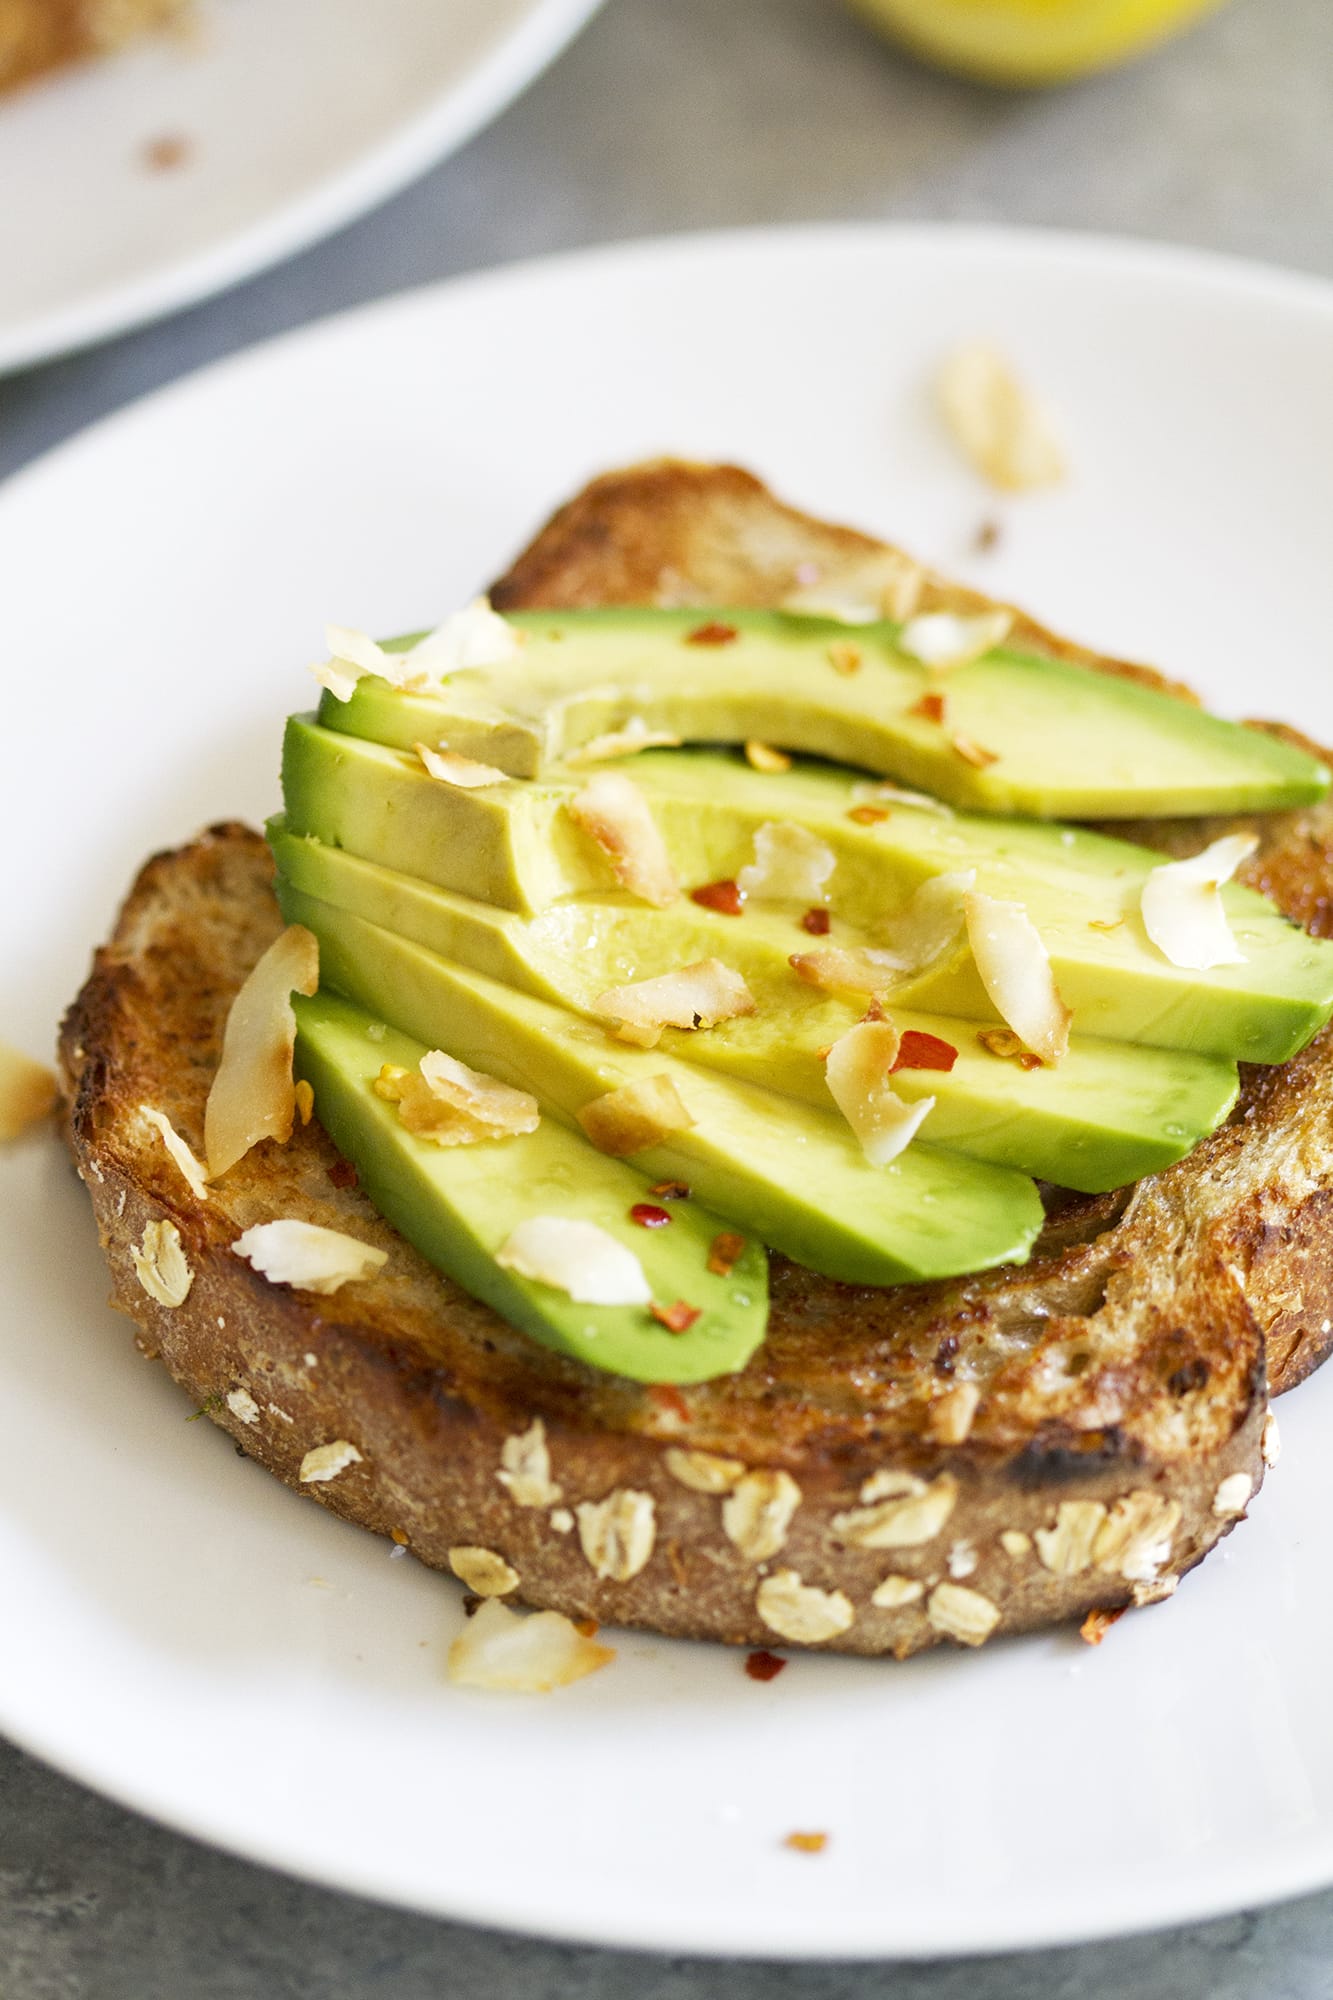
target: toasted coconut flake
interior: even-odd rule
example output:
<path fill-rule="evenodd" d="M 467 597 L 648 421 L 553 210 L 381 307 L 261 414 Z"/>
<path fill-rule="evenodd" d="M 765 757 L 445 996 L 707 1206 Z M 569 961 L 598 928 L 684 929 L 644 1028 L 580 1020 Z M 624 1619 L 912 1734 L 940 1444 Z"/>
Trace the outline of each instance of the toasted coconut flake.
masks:
<path fill-rule="evenodd" d="M 977 340 L 958 348 L 943 363 L 935 385 L 941 413 L 955 440 L 985 479 L 1001 490 L 1022 491 L 1058 483 L 1065 475 L 1064 453 L 1048 413 L 1018 378 L 1006 360 L 991 345 Z"/>
<path fill-rule="evenodd" d="M 887 1020 L 860 1022 L 835 1041 L 825 1064 L 825 1077 L 831 1094 L 872 1165 L 884 1166 L 904 1150 L 934 1105 L 935 1097 L 925 1097 L 910 1105 L 899 1098 L 890 1081 L 900 1042 L 898 1030 Z"/>
<path fill-rule="evenodd" d="M 1195 857 L 1155 867 L 1148 875 L 1141 896 L 1142 919 L 1149 938 L 1169 962 L 1184 969 L 1207 970 L 1219 966 L 1246 962 L 1232 933 L 1219 890 L 1259 845 L 1256 835 L 1230 835 L 1217 840 Z"/>
<path fill-rule="evenodd" d="M 347 1234 L 295 1219 L 281 1219 L 249 1227 L 230 1247 L 270 1282 L 323 1295 L 335 1293 L 347 1282 L 363 1280 L 383 1268 L 388 1253 Z"/>
<path fill-rule="evenodd" d="M 888 991 L 899 971 L 892 954 L 871 949 L 852 949 L 830 945 L 813 951 L 791 954 L 788 963 L 803 982 L 826 991 L 875 995 Z"/>
<path fill-rule="evenodd" d="M 940 1582 L 932 1592 L 927 1605 L 927 1615 L 931 1624 L 939 1631 L 968 1646 L 979 1646 L 988 1638 L 1000 1619 L 1000 1611 L 985 1595 L 967 1586 L 952 1582 Z"/>
<path fill-rule="evenodd" d="M 544 1508 L 557 1505 L 563 1497 L 563 1489 L 552 1481 L 550 1456 L 543 1419 L 536 1417 L 525 1431 L 505 1438 L 501 1451 L 501 1465 L 496 1476 L 518 1506 Z"/>
<path fill-rule="evenodd" d="M 455 1146 L 522 1135 L 536 1130 L 540 1121 L 538 1100 L 529 1093 L 514 1088 L 439 1051 L 430 1051 L 422 1058 L 417 1071 L 409 1072 L 393 1065 L 384 1065 L 373 1087 L 377 1095 L 398 1104 L 400 1120 L 408 1131 L 442 1146 Z"/>
<path fill-rule="evenodd" d="M 131 1244 L 130 1253 L 136 1276 L 143 1290 L 159 1304 L 168 1309 L 178 1308 L 189 1294 L 194 1275 L 182 1249 L 179 1231 L 170 1220 L 152 1220 L 146 1223 L 140 1244 Z"/>
<path fill-rule="evenodd" d="M 695 1492 L 712 1495 L 729 1493 L 747 1470 L 742 1461 L 695 1450 L 672 1447 L 665 1452 L 664 1461 L 667 1472 L 680 1483 Z"/>
<path fill-rule="evenodd" d="M 507 774 L 498 768 L 451 751 L 443 744 L 436 750 L 419 741 L 413 747 L 428 775 L 440 782 L 465 790 L 483 789 L 508 782 Z"/>
<path fill-rule="evenodd" d="M 341 702 L 349 701 L 358 680 L 367 675 L 376 675 L 390 680 L 398 678 L 398 667 L 382 647 L 365 633 L 353 628 L 329 625 L 324 633 L 330 657 L 326 662 L 313 665 L 310 670 L 317 682 Z"/>
<path fill-rule="evenodd" d="M 696 1121 L 682 1102 L 673 1080 L 667 1074 L 641 1079 L 607 1092 L 578 1111 L 578 1121 L 595 1147 L 613 1157 L 626 1157 L 657 1144 L 671 1133 L 691 1127 Z"/>
<path fill-rule="evenodd" d="M 981 980 L 1001 1017 L 1029 1049 L 1047 1063 L 1056 1065 L 1067 1052 L 1072 1015 L 1059 996 L 1045 945 L 1021 904 L 997 899 L 975 891 L 964 897 L 964 911 L 969 941 Z"/>
<path fill-rule="evenodd" d="M 520 635 L 490 605 L 488 598 L 482 595 L 451 616 L 400 657 L 402 685 L 419 688 L 442 680 L 456 671 L 502 664 L 516 657 L 520 649 Z"/>
<path fill-rule="evenodd" d="M 448 1649 L 448 1678 L 453 1684 L 496 1692 L 519 1693 L 545 1693 L 567 1686 L 608 1665 L 615 1657 L 614 1651 L 583 1633 L 564 1615 L 551 1610 L 521 1615 L 493 1598 L 483 1602 Z"/>
<path fill-rule="evenodd" d="M 827 1591 L 804 1583 L 796 1570 L 783 1568 L 764 1578 L 756 1592 L 756 1610 L 761 1620 L 781 1637 L 800 1644 L 818 1644 L 840 1635 L 853 1624 L 855 1616 L 853 1604 L 841 1590 Z"/>
<path fill-rule="evenodd" d="M 575 1509 L 581 1546 L 586 1559 L 600 1579 L 625 1583 L 638 1574 L 651 1558 L 656 1534 L 655 1504 L 651 1495 L 631 1489 L 617 1489 L 599 1502 L 581 1502 Z"/>
<path fill-rule="evenodd" d="M 517 1588 L 520 1581 L 519 1573 L 498 1553 L 483 1547 L 464 1545 L 449 1548 L 447 1552 L 449 1564 L 455 1575 L 475 1594 L 484 1598 L 503 1597 Z"/>
<path fill-rule="evenodd" d="M 780 774 L 791 770 L 793 759 L 789 754 L 757 739 L 748 739 L 744 746 L 744 753 L 748 764 L 756 771 L 767 774 Z"/>
<path fill-rule="evenodd" d="M 650 1305 L 653 1295 L 639 1258 L 606 1230 L 584 1219 L 549 1215 L 533 1215 L 519 1224 L 496 1253 L 496 1262 L 530 1280 L 551 1286 L 580 1303 L 616 1306 Z"/>
<path fill-rule="evenodd" d="M 321 1484 L 330 1482 L 354 1464 L 363 1462 L 363 1454 L 347 1439 L 339 1439 L 311 1449 L 304 1454 L 299 1470 L 299 1483 Z"/>
<path fill-rule="evenodd" d="M 850 794 L 856 803 L 883 804 L 892 807 L 909 807 L 931 812 L 939 816 L 954 817 L 953 807 L 931 795 L 898 786 L 888 781 L 854 783 Z"/>
<path fill-rule="evenodd" d="M 614 1025 L 616 1036 L 642 1047 L 654 1047 L 665 1027 L 693 1030 L 707 1029 L 722 1021 L 755 1013 L 755 1000 L 742 976 L 716 958 L 708 958 L 672 972 L 606 990 L 593 1001 L 591 1012 Z"/>
<path fill-rule="evenodd" d="M 571 765 L 580 766 L 627 757 L 649 749 L 679 747 L 682 739 L 672 732 L 650 729 L 642 717 L 630 717 L 622 728 L 593 738 L 567 759 Z"/>
<path fill-rule="evenodd" d="M 833 850 L 809 830 L 793 822 L 765 822 L 757 829 L 754 841 L 754 860 L 739 871 L 736 880 L 743 896 L 762 901 L 788 901 L 811 905 L 826 901 L 826 887 L 837 863 Z"/>
<path fill-rule="evenodd" d="M 52 1071 L 7 1044 L 0 1043 L 0 1143 L 10 1143 L 47 1117 L 55 1106 L 58 1093 L 57 1079 Z"/>
<path fill-rule="evenodd" d="M 947 671 L 971 664 L 1001 644 L 1012 629 L 1014 615 L 1008 610 L 998 609 L 971 615 L 964 615 L 943 611 L 920 614 L 903 625 L 898 637 L 898 648 L 904 654 L 936 671 Z"/>
<path fill-rule="evenodd" d="M 667 850 L 644 794 L 622 772 L 598 772 L 567 806 L 574 823 L 606 853 L 617 881 L 628 892 L 657 907 L 666 907 L 679 896 L 679 887 Z"/>
<path fill-rule="evenodd" d="M 203 1201 L 208 1199 L 205 1170 L 187 1143 L 176 1131 L 169 1118 L 157 1109 L 146 1105 L 141 1107 L 141 1116 L 158 1129 L 167 1152 L 197 1199 Z"/>
<path fill-rule="evenodd" d="M 882 618 L 885 612 L 880 592 L 840 587 L 835 583 L 824 585 L 816 583 L 795 588 L 782 599 L 779 607 L 782 611 L 798 616 L 827 619 L 850 625 L 871 624 Z"/>
<path fill-rule="evenodd" d="M 261 956 L 235 997 L 225 1027 L 221 1059 L 207 1101 L 204 1124 L 207 1177 L 214 1181 L 264 1138 L 284 1143 L 291 1137 L 295 1114 L 295 1091 L 291 1067 L 296 1027 L 291 1001 L 293 990 L 310 997 L 318 986 L 318 946 L 313 934 L 302 926 L 289 926 Z"/>
<path fill-rule="evenodd" d="M 975 870 L 940 873 L 921 882 L 901 910 L 882 926 L 882 944 L 874 956 L 887 955 L 903 975 L 913 975 L 925 970 L 955 946 L 966 922 L 965 901 L 975 884 Z"/>
<path fill-rule="evenodd" d="M 747 1562 L 758 1563 L 768 1560 L 784 1546 L 791 1521 L 802 1499 L 800 1485 L 783 1470 L 755 1470 L 740 1478 L 722 1505 L 723 1532 Z"/>

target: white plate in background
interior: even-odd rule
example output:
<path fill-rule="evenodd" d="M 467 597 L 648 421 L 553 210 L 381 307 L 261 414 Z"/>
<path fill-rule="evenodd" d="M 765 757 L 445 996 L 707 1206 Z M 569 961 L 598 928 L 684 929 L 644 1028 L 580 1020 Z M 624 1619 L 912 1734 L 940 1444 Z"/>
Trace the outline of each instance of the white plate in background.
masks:
<path fill-rule="evenodd" d="M 196 0 L 187 31 L 149 38 L 114 57 L 52 75 L 0 101 L 0 373 L 44 360 L 188 305 L 287 257 L 381 202 L 462 144 L 518 94 L 585 22 L 601 0 L 208 0 Z M 162 142 L 178 163 L 153 167 L 153 149 Z"/>
<path fill-rule="evenodd" d="M 426 625 L 501 567 L 547 512 L 595 470 L 664 450 L 747 462 L 795 501 L 889 534 L 1109 649 L 1150 656 L 1232 712 L 1262 708 L 1333 736 L 1333 590 L 1325 543 L 1333 506 L 1333 297 L 1317 285 L 1167 251 L 979 231 L 865 229 L 686 239 L 540 263 L 411 295 L 285 338 L 161 393 L 61 448 L 0 492 L 8 679 L 0 767 L 3 1032 L 40 1051 L 139 857 L 210 819 L 274 805 L 281 716 L 312 697 L 303 669 L 329 619 L 387 632 Z M 1240 1907 L 1333 1881 L 1333 1731 L 1328 1720 L 1333 1369 L 1283 1405 L 1286 1452 L 1245 1524 L 1166 1605 L 1125 1618 L 1095 1652 L 1063 1633 L 899 1664 L 798 1656 L 771 1686 L 748 1681 L 736 1653 L 622 1633 L 611 1670 L 547 1699 L 490 1698 L 445 1685 L 442 1656 L 461 1619 L 459 1590 L 281 1488 L 202 1422 L 102 1305 L 106 1284 L 85 1199 L 54 1145 L 41 1137 L 0 1160 L 0 1603 L 0 1727 L 59 1767 L 171 1824 L 296 1873 L 429 1911 L 561 1936 L 684 1951 L 825 1957 L 972 1952 L 1110 1934 Z M 1062 415 L 1073 469 L 1067 487 L 1019 503 L 982 491 L 934 425 L 925 383 L 946 345 L 981 331 L 1001 341 Z M 792 1829 L 829 1831 L 818 1858 L 782 1847 Z M 995 551 L 975 552 L 978 522 L 1001 520 Z"/>

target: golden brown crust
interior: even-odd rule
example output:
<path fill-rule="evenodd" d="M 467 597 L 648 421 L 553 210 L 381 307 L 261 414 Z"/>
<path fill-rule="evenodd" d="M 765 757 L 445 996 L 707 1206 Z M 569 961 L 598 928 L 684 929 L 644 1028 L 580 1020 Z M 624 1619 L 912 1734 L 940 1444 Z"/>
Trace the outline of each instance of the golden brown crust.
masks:
<path fill-rule="evenodd" d="M 102 53 L 166 21 L 179 12 L 182 0 L 0 0 L 0 92 L 85 57 Z"/>
<path fill-rule="evenodd" d="M 788 1642 L 757 1608 L 783 1598 L 782 1570 L 827 1594 L 807 1614 L 853 1621 L 826 1641 L 836 1649 L 907 1654 L 995 1614 L 995 1631 L 1020 1631 L 1161 1593 L 1232 1525 L 1237 1495 L 1260 1483 L 1266 1361 L 1284 1384 L 1314 1366 L 1328 1347 L 1332 1219 L 1324 1181 L 1330 1083 L 1327 1035 L 1283 1070 L 1250 1072 L 1236 1117 L 1177 1167 L 1109 1200 L 1052 1199 L 1051 1223 L 1030 1265 L 943 1284 L 882 1290 L 838 1286 L 774 1258 L 771 1334 L 742 1374 L 685 1390 L 648 1390 L 540 1350 L 432 1271 L 342 1178 L 318 1124 L 249 1155 L 201 1205 L 191 1195 L 138 1107 L 156 1105 L 198 1149 L 204 1101 L 232 992 L 279 926 L 259 837 L 231 826 L 147 865 L 63 1030 L 70 1141 L 96 1207 L 119 1301 L 178 1380 L 254 1456 L 295 1486 L 308 1449 L 345 1437 L 362 1455 L 329 1483 L 302 1489 L 352 1520 L 408 1534 L 415 1553 L 440 1568 L 456 1542 L 495 1548 L 519 1571 L 521 1597 L 580 1616 L 750 1644 Z M 595 556 L 609 579 L 603 595 L 646 594 L 649 574 L 699 579 L 699 600 L 770 601 L 795 547 L 863 562 L 876 545 L 793 514 L 735 469 L 657 466 L 599 481 L 561 514 L 496 592 L 508 604 L 590 602 Z M 249 1223 L 293 1212 L 389 1249 L 384 1274 L 323 1299 L 268 1286 L 229 1247 Z M 1331 818 L 1323 809 L 1268 820 L 1254 872 L 1290 912 L 1323 927 Z M 654 1531 L 647 1561 L 624 1581 L 598 1575 L 565 1511 L 619 1494 Z M 151 1219 L 175 1223 L 195 1279 L 184 1304 L 166 1309 L 143 1292 L 130 1253 Z M 499 1477 L 504 1446 L 542 1419 L 559 1500 L 521 1506 Z M 858 1519 L 864 1482 L 889 1473 L 917 1483 L 919 1541 L 860 1546 L 904 1527 Z M 731 1502 L 681 1483 L 667 1454 L 688 1448 L 756 1474 Z M 754 1515 L 773 1496 L 794 1512 L 764 1542 Z M 889 1576 L 899 1605 L 870 1601 Z M 594 1554 L 598 1518 L 583 1517 Z"/>

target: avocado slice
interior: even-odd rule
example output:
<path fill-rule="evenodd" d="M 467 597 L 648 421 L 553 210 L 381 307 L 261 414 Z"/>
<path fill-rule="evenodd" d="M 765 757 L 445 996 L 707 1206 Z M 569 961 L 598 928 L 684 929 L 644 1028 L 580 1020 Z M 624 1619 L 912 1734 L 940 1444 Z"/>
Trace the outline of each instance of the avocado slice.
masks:
<path fill-rule="evenodd" d="M 1221 893 L 1246 962 L 1197 973 L 1172 966 L 1148 940 L 1138 911 L 1142 886 L 1161 855 L 1085 829 L 924 809 L 886 800 L 887 817 L 867 825 L 848 816 L 865 805 L 852 774 L 805 762 L 782 775 L 762 774 L 723 752 L 642 752 L 624 768 L 648 798 L 681 882 L 688 887 L 732 877 L 752 858 L 755 832 L 768 820 L 796 820 L 828 844 L 837 858 L 829 896 L 836 922 L 871 939 L 921 882 L 941 872 L 975 869 L 979 889 L 1024 903 L 1050 954 L 1058 985 L 1082 1035 L 1191 1049 L 1199 1054 L 1262 1063 L 1286 1061 L 1333 1014 L 1333 942 L 1309 938 L 1258 894 L 1232 882 Z M 571 896 L 611 894 L 616 887 L 607 861 L 574 824 L 565 807 L 584 779 L 567 774 L 548 783 L 508 782 L 471 792 L 429 778 L 415 755 L 320 727 L 304 716 L 291 718 L 284 743 L 283 782 L 289 828 L 383 865 L 499 907 L 532 916 Z M 894 1005 L 991 1022 L 997 1017 L 965 949 L 894 992 Z"/>
<path fill-rule="evenodd" d="M 807 1268 L 848 1282 L 881 1285 L 946 1276 L 1025 1259 L 1044 1219 L 1034 1183 L 1022 1174 L 915 1141 L 886 1168 L 871 1167 L 841 1117 L 704 1070 L 659 1051 L 633 1050 L 568 1011 L 464 969 L 379 926 L 279 881 L 279 899 L 287 920 L 308 925 L 320 942 L 322 981 L 404 1032 L 537 1095 L 544 1114 L 575 1127 L 577 1112 L 598 1096 L 633 1080 L 668 1075 L 697 1123 L 635 1158 L 651 1178 L 683 1180 L 710 1207 Z"/>
<path fill-rule="evenodd" d="M 564 901 L 534 920 L 504 912 L 288 832 L 281 818 L 270 821 L 267 834 L 281 874 L 294 889 L 352 912 L 492 978 L 585 1014 L 600 992 L 624 979 L 651 976 L 714 955 L 741 972 L 759 1004 L 757 1015 L 723 1022 L 701 1035 L 667 1029 L 659 1046 L 675 1055 L 825 1109 L 829 1101 L 820 1053 L 861 1016 L 861 1007 L 795 981 L 787 954 L 805 938 L 789 916 L 754 907 L 737 920 L 687 902 L 666 912 L 631 902 Z M 1089 1193 L 1121 1186 L 1178 1160 L 1229 1113 L 1239 1088 L 1235 1066 L 1216 1058 L 1076 1037 L 1059 1068 L 1026 1070 L 987 1051 L 978 1039 L 980 1023 L 893 1008 L 900 1031 L 931 1035 L 958 1050 L 952 1070 L 903 1069 L 896 1076 L 898 1094 L 909 1101 L 933 1095 L 932 1142 Z"/>
<path fill-rule="evenodd" d="M 546 1118 L 533 1133 L 447 1150 L 415 1136 L 402 1125 L 396 1106 L 376 1096 L 372 1086 L 384 1062 L 415 1068 L 426 1048 L 323 988 L 312 999 L 297 998 L 296 1069 L 313 1087 L 317 1115 L 336 1145 L 355 1165 L 360 1181 L 380 1212 L 438 1269 L 538 1343 L 596 1367 L 642 1382 L 695 1383 L 741 1369 L 763 1339 L 767 1317 L 767 1259 L 761 1244 L 748 1240 L 725 1278 L 707 1268 L 710 1247 L 724 1224 L 692 1200 L 672 1202 L 669 1225 L 644 1229 L 630 1219 L 629 1209 L 647 1199 L 647 1182 L 632 1167 L 597 1152 L 587 1141 Z M 495 1255 L 517 1224 L 540 1212 L 596 1223 L 636 1253 L 658 1303 L 683 1301 L 700 1309 L 699 1319 L 683 1333 L 673 1335 L 644 1308 L 585 1305 L 496 1263 Z"/>
<path fill-rule="evenodd" d="M 375 677 L 361 681 L 347 704 L 327 695 L 320 709 L 324 724 L 404 747 L 442 742 L 520 777 L 536 778 L 599 735 L 623 728 L 632 717 L 691 742 L 739 744 L 752 737 L 876 772 L 968 808 L 1038 818 L 1095 818 L 1232 813 L 1309 804 L 1327 791 L 1330 773 L 1315 758 L 1277 738 L 1224 720 L 1136 682 L 1006 646 L 940 675 L 899 650 L 900 626 L 887 622 L 856 626 L 782 611 L 615 609 L 510 614 L 523 645 L 513 662 L 452 673 L 437 693 L 404 693 Z M 919 709 L 923 696 L 943 696 L 944 717 Z M 855 647 L 856 672 L 837 671 L 848 646 Z"/>

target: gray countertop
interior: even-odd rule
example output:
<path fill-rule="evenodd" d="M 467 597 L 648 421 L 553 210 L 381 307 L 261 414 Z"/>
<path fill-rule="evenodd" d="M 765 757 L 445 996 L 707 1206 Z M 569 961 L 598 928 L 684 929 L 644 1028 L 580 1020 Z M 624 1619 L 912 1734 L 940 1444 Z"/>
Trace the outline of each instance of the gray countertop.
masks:
<path fill-rule="evenodd" d="M 521 103 L 463 152 L 385 208 L 277 271 L 161 325 L 0 384 L 0 476 L 124 401 L 257 339 L 386 292 L 467 269 L 594 241 L 723 224 L 858 218 L 995 220 L 1167 238 L 1333 275 L 1333 9 L 1327 0 L 1237 0 L 1184 40 L 1134 68 L 1052 96 L 999 95 L 934 76 L 893 55 L 830 0 L 614 0 Z M 508 1999 L 608 2000 L 632 1989 L 643 2000 L 700 2000 L 719 1991 L 755 2000 L 857 2000 L 890 1990 L 902 2000 L 1049 2000 L 1069 1994 L 1195 2000 L 1322 2000 L 1333 1992 L 1333 1894 L 1150 1939 L 1021 1958 L 903 1968 L 721 1966 L 544 1945 L 404 1915 L 286 1880 L 149 1825 L 52 1774 L 0 1742 L 0 1996 L 5 2000 L 406 2000 L 487 1991 Z"/>

